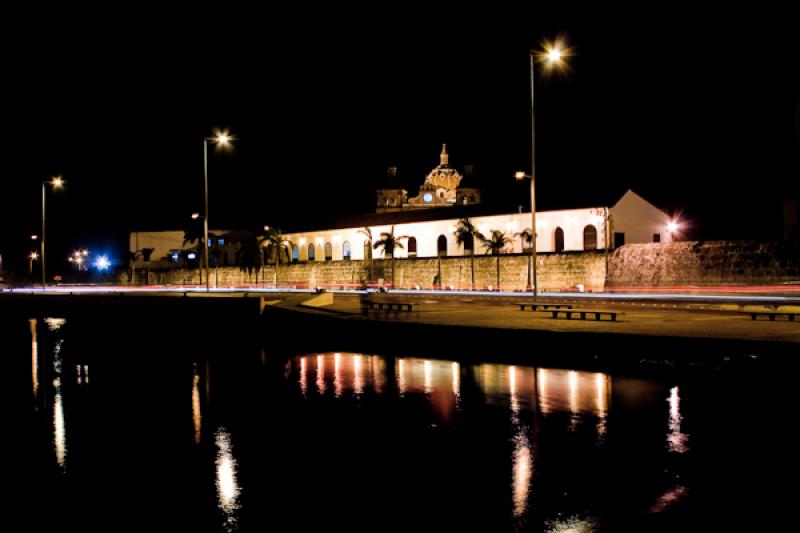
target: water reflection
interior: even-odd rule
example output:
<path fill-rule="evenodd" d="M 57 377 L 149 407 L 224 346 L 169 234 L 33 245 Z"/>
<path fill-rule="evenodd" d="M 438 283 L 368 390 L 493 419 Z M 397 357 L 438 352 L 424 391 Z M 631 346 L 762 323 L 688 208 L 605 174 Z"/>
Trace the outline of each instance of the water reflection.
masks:
<path fill-rule="evenodd" d="M 531 420 L 535 423 L 536 417 L 564 413 L 569 414 L 569 429 L 583 435 L 578 428 L 587 424 L 594 430 L 587 435 L 594 435 L 592 445 L 599 446 L 604 442 L 611 395 L 612 380 L 607 374 L 495 364 L 483 364 L 465 367 L 457 362 L 410 358 L 384 359 L 379 356 L 342 353 L 316 354 L 316 380 L 310 381 L 307 355 L 299 358 L 300 373 L 298 385 L 303 397 L 313 397 L 313 387 L 323 396 L 330 386 L 325 379 L 326 366 L 333 366 L 333 390 L 335 398 L 346 398 L 349 391 L 358 396 L 369 390 L 380 396 L 385 384 L 395 387 L 401 398 L 410 395 L 425 396 L 438 424 L 450 425 L 459 415 L 465 376 L 473 376 L 470 381 L 487 403 L 506 406 L 510 409 L 511 474 L 510 479 L 513 518 L 520 519 L 531 512 L 531 499 L 536 457 Z M 552 525 L 555 531 L 589 531 L 593 524 L 591 520 L 569 519 Z M 394 364 L 394 372 L 386 367 Z"/>
<path fill-rule="evenodd" d="M 62 385 L 63 360 L 61 352 L 63 340 L 58 336 L 54 341 L 53 346 L 53 370 L 54 374 L 53 385 L 54 389 L 53 402 L 53 441 L 57 463 L 62 470 L 66 469 L 67 450 L 66 431 Z M 45 318 L 45 322 L 48 326 L 49 330 L 56 333 L 66 322 L 64 319 L 50 318 Z"/>
<path fill-rule="evenodd" d="M 341 397 L 344 387 L 342 380 L 341 369 L 341 359 L 342 357 L 340 353 L 334 353 L 334 393 L 337 398 Z"/>
<path fill-rule="evenodd" d="M 78 385 L 89 385 L 89 366 L 85 365 L 77 364 L 75 366 L 77 382 Z"/>
<path fill-rule="evenodd" d="M 681 427 L 682 417 L 680 411 L 680 394 L 679 387 L 675 386 L 670 390 L 669 405 L 669 417 L 667 439 L 667 444 L 669 451 L 677 453 L 683 453 L 688 451 L 687 441 L 689 436 L 681 431 Z"/>
<path fill-rule="evenodd" d="M 406 392 L 405 366 L 405 360 L 400 358 L 397 362 L 397 381 L 399 393 L 402 397 Z"/>
<path fill-rule="evenodd" d="M 527 510 L 533 469 L 533 452 L 528 435 L 527 427 L 520 420 L 519 413 L 520 405 L 517 393 L 517 368 L 511 365 L 508 369 L 508 378 L 510 398 L 510 405 L 512 413 L 511 419 L 513 435 L 512 440 L 513 445 L 512 456 L 512 485 L 513 517 L 518 518 L 524 515 Z"/>
<path fill-rule="evenodd" d="M 57 463 L 62 469 L 66 469 L 66 458 L 67 454 L 66 435 L 64 413 L 64 409 L 60 378 L 55 378 L 53 382 L 55 389 L 53 409 L 54 439 L 55 450 Z"/>
<path fill-rule="evenodd" d="M 596 520 L 592 518 L 569 517 L 558 521 L 550 522 L 547 526 L 546 533 L 590 533 L 596 531 L 598 528 L 598 524 Z"/>
<path fill-rule="evenodd" d="M 238 513 L 240 506 L 238 500 L 240 493 L 240 488 L 237 482 L 237 462 L 233 454 L 233 448 L 230 434 L 224 427 L 220 427 L 215 434 L 215 442 L 218 449 L 216 459 L 216 484 L 218 499 L 218 505 L 223 514 L 223 526 L 226 531 L 234 531 L 238 526 Z"/>
<path fill-rule="evenodd" d="M 354 380 L 353 389 L 355 394 L 359 395 L 363 394 L 364 386 L 363 357 L 360 355 L 354 355 L 353 358 L 353 368 Z"/>
<path fill-rule="evenodd" d="M 324 363 L 324 356 L 320 354 L 317 357 L 317 374 L 315 383 L 320 395 L 324 395 L 326 390 Z"/>
<path fill-rule="evenodd" d="M 567 412 L 571 414 L 570 423 L 573 428 L 589 415 L 597 418 L 597 430 L 600 435 L 604 434 L 606 430 L 605 426 L 611 389 L 611 380 L 606 374 L 568 370 L 544 369 L 537 369 L 537 389 L 540 412 L 545 415 L 556 411 Z"/>
<path fill-rule="evenodd" d="M 199 388 L 200 378 L 199 371 L 196 364 L 194 364 L 193 371 L 192 402 L 192 411 L 194 431 L 194 441 L 199 444 L 201 442 L 202 434 L 202 417 L 200 399 L 200 392 Z"/>
<path fill-rule="evenodd" d="M 39 365 L 38 360 L 38 350 L 37 323 L 37 319 L 29 319 L 29 325 L 32 341 L 32 377 L 33 395 L 34 399 L 38 399 L 39 387 L 38 369 Z"/>
<path fill-rule="evenodd" d="M 460 390 L 460 370 L 458 362 L 452 362 L 451 366 L 452 372 L 452 391 L 457 403 L 459 402 L 461 393 Z"/>
<path fill-rule="evenodd" d="M 302 396 L 307 397 L 308 384 L 307 383 L 307 375 L 308 371 L 307 364 L 307 357 L 300 357 L 300 376 L 299 380 Z"/>

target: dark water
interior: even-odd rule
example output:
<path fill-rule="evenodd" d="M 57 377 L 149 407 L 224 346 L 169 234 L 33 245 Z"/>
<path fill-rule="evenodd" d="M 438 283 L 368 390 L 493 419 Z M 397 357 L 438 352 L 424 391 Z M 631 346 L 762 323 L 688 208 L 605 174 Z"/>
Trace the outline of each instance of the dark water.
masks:
<path fill-rule="evenodd" d="M 4 431 L 15 449 L 10 461 L 17 471 L 7 503 L 29 523 L 23 530 L 116 531 L 516 531 L 588 532 L 592 531 L 793 530 L 797 472 L 794 430 L 798 402 L 793 371 L 706 372 L 659 378 L 494 363 L 498 349 L 482 364 L 416 357 L 385 357 L 379 345 L 364 353 L 294 353 L 272 350 L 269 337 L 300 336 L 295 332 L 269 332 L 265 348 L 243 340 L 248 335 L 208 325 L 155 329 L 134 320 L 98 326 L 83 319 L 6 319 L 0 346 L 24 401 L 15 402 L 21 422 Z"/>

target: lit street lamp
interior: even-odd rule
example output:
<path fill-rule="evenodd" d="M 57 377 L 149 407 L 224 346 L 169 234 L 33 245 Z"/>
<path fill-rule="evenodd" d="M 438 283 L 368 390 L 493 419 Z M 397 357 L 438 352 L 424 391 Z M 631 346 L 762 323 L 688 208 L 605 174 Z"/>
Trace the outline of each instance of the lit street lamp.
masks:
<path fill-rule="evenodd" d="M 532 215 L 531 230 L 532 234 L 531 251 L 532 290 L 534 299 L 538 296 L 537 261 L 536 256 L 536 243 L 537 239 L 536 224 L 535 191 L 535 177 L 536 173 L 535 160 L 535 130 L 534 77 L 535 71 L 534 67 L 537 60 L 543 63 L 546 71 L 563 65 L 563 58 L 569 54 L 569 50 L 563 47 L 561 42 L 557 41 L 554 43 L 545 45 L 545 51 L 530 50 L 529 54 L 530 62 L 531 115 L 531 175 L 527 175 L 522 171 L 515 172 L 515 178 L 519 180 L 530 178 L 531 207 Z"/>
<path fill-rule="evenodd" d="M 226 146 L 234 139 L 226 132 L 216 132 L 215 137 L 204 137 L 204 214 L 203 218 L 204 234 L 203 248 L 204 250 L 204 266 L 206 282 L 206 289 L 210 292 L 209 267 L 209 254 L 208 231 L 208 188 L 207 153 L 208 141 L 213 141 L 219 146 Z"/>
<path fill-rule="evenodd" d="M 41 261 L 42 283 L 43 287 L 47 285 L 46 272 L 45 248 L 46 226 L 46 187 L 48 184 L 53 186 L 54 190 L 62 187 L 64 183 L 63 179 L 60 177 L 54 177 L 49 180 L 42 181 L 42 220 L 41 243 Z"/>

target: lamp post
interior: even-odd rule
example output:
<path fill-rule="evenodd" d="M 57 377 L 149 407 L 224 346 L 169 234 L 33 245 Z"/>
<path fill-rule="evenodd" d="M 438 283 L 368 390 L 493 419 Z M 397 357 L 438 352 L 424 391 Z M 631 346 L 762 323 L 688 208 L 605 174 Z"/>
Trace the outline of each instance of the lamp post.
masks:
<path fill-rule="evenodd" d="M 46 232 L 46 187 L 48 184 L 53 186 L 54 190 L 62 187 L 64 183 L 63 179 L 60 177 L 54 177 L 49 180 L 42 181 L 42 220 L 41 243 L 41 262 L 42 282 L 43 288 L 47 286 L 46 276 L 45 244 Z"/>
<path fill-rule="evenodd" d="M 208 220 L 208 182 L 207 161 L 208 141 L 214 142 L 220 146 L 227 146 L 233 138 L 226 132 L 216 132 L 216 136 L 204 138 L 204 214 L 203 218 L 204 236 L 203 244 L 204 254 L 204 267 L 206 282 L 206 291 L 210 292 L 209 265 Z"/>
<path fill-rule="evenodd" d="M 536 242 L 537 238 L 536 223 L 535 190 L 536 161 L 535 138 L 535 103 L 534 96 L 535 64 L 537 59 L 544 63 L 546 69 L 557 67 L 563 65 L 563 59 L 567 51 L 560 42 L 556 41 L 552 44 L 546 44 L 544 51 L 529 50 L 530 68 L 531 110 L 531 171 L 529 175 L 521 171 L 515 172 L 516 180 L 530 178 L 531 212 L 531 254 L 532 290 L 534 299 L 538 296 L 538 285 L 536 251 Z"/>

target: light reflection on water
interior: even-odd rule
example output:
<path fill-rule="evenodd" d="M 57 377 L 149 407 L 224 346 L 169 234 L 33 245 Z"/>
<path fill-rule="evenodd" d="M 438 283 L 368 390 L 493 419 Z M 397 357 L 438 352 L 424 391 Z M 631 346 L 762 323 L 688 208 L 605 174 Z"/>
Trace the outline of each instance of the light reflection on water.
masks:
<path fill-rule="evenodd" d="M 67 451 L 66 428 L 64 410 L 64 403 L 62 385 L 62 375 L 64 364 L 61 351 L 63 339 L 57 336 L 53 342 L 52 356 L 54 376 L 52 384 L 54 389 L 53 400 L 53 441 L 55 452 L 56 461 L 62 471 L 66 469 Z M 45 322 L 51 332 L 57 332 L 66 323 L 66 319 L 56 318 L 44 318 Z"/>
<path fill-rule="evenodd" d="M 531 481 L 533 474 L 533 452 L 526 425 L 521 422 L 519 416 L 520 405 L 517 393 L 517 368 L 513 366 L 508 366 L 508 375 L 511 413 L 511 421 L 513 434 L 512 439 L 513 448 L 512 457 L 512 491 L 513 509 L 512 513 L 515 518 L 523 516 L 527 510 Z"/>
<path fill-rule="evenodd" d="M 573 431 L 585 422 L 589 422 L 595 437 L 596 446 L 602 445 L 606 431 L 613 378 L 603 373 L 490 364 L 482 364 L 466 367 L 456 362 L 409 358 L 388 359 L 395 367 L 395 378 L 398 395 L 420 394 L 428 397 L 431 409 L 445 425 L 459 414 L 463 383 L 463 370 L 469 368 L 478 389 L 488 403 L 507 406 L 510 412 L 511 476 L 511 517 L 520 518 L 530 511 L 536 452 L 530 419 L 531 413 L 549 414 L 566 413 L 570 415 L 569 426 Z M 322 396 L 332 389 L 334 398 L 343 398 L 350 392 L 357 396 L 371 387 L 376 394 L 383 394 L 380 387 L 388 377 L 382 357 L 357 354 L 317 354 L 316 392 Z M 590 518 L 585 520 L 571 519 L 563 523 L 552 523 L 553 531 L 590 531 L 594 523 Z M 300 357 L 299 387 L 304 397 L 310 397 L 308 370 L 305 357 Z M 334 366 L 333 389 L 326 382 L 325 367 Z"/>
<path fill-rule="evenodd" d="M 196 363 L 193 369 L 192 403 L 192 413 L 194 432 L 194 441 L 199 444 L 202 438 L 202 416 L 200 400 L 200 392 L 199 388 L 200 378 L 199 372 Z"/>
<path fill-rule="evenodd" d="M 37 327 L 38 321 L 35 319 L 29 319 L 29 327 L 32 339 L 32 377 L 33 395 L 34 399 L 38 399 L 39 387 L 39 379 L 38 374 L 39 370 L 38 355 L 38 346 Z"/>
<path fill-rule="evenodd" d="M 238 526 L 238 519 L 240 488 L 237 481 L 238 464 L 233 452 L 233 447 L 230 434 L 224 427 L 220 427 L 215 434 L 215 443 L 217 447 L 216 466 L 216 484 L 219 508 L 223 514 L 223 528 L 228 532 L 236 530 Z"/>
<path fill-rule="evenodd" d="M 669 405 L 669 418 L 667 438 L 667 443 L 669 451 L 677 453 L 684 453 L 688 450 L 687 441 L 689 436 L 681 431 L 681 427 L 682 417 L 680 411 L 680 394 L 679 387 L 675 386 L 670 390 Z"/>

